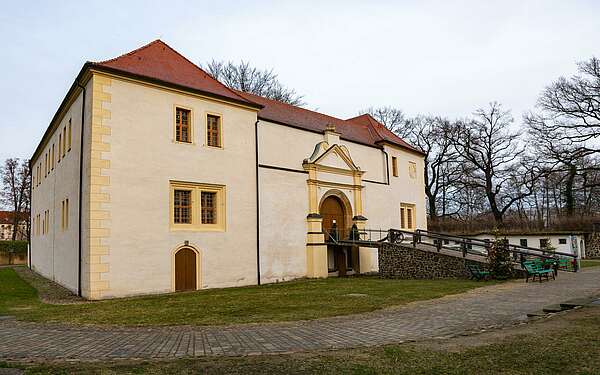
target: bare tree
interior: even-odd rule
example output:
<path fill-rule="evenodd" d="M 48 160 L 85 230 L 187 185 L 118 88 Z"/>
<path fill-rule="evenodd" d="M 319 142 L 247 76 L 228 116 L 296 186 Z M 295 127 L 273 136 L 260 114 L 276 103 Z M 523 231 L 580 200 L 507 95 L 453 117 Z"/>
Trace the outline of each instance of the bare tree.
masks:
<path fill-rule="evenodd" d="M 16 239 L 18 231 L 20 227 L 20 221 L 24 219 L 28 221 L 30 208 L 30 199 L 29 195 L 30 187 L 30 170 L 27 160 L 21 160 L 17 158 L 6 159 L 4 166 L 0 170 L 0 174 L 3 186 L 0 192 L 0 199 L 3 204 L 12 209 L 13 213 L 13 231 L 12 240 Z"/>
<path fill-rule="evenodd" d="M 410 141 L 425 154 L 424 169 L 425 192 L 428 199 L 428 210 L 431 221 L 435 222 L 440 217 L 456 214 L 458 210 L 453 212 L 448 212 L 448 196 L 456 189 L 456 185 L 461 177 L 461 165 L 457 163 L 458 155 L 453 146 L 453 138 L 455 131 L 455 125 L 445 118 L 426 116 L 419 116 L 410 120 L 411 133 L 409 137 Z M 441 205 L 441 212 L 438 211 Z"/>
<path fill-rule="evenodd" d="M 511 132 L 510 127 L 513 121 L 510 111 L 505 111 L 499 103 L 493 101 L 488 108 L 478 109 L 474 114 L 475 118 L 462 124 L 459 128 L 458 135 L 455 139 L 455 147 L 469 171 L 469 183 L 472 187 L 483 191 L 492 214 L 497 225 L 502 227 L 504 215 L 514 203 L 532 193 L 532 178 L 530 173 L 524 170 L 524 165 L 520 163 L 524 149 L 518 145 L 519 132 Z"/>
<path fill-rule="evenodd" d="M 249 62 L 241 61 L 238 63 L 213 60 L 203 67 L 211 76 L 230 88 L 254 94 L 293 105 L 300 106 L 306 105 L 302 100 L 302 96 L 297 94 L 295 90 L 284 86 L 278 81 L 278 77 L 273 70 L 261 69 L 251 66 Z"/>
<path fill-rule="evenodd" d="M 367 113 L 374 117 L 378 121 L 395 134 L 402 138 L 407 138 L 411 135 L 412 129 L 412 121 L 406 118 L 402 110 L 389 106 L 375 108 L 371 107 L 359 111 L 359 114 L 363 114 Z"/>
<path fill-rule="evenodd" d="M 600 153 L 600 147 L 598 143 L 600 139 L 600 60 L 592 56 L 591 60 L 580 62 L 578 66 L 579 75 L 575 75 L 569 78 L 561 77 L 544 89 L 538 101 L 537 106 L 541 112 L 535 114 L 531 113 L 526 118 L 530 123 L 535 122 L 538 127 L 542 127 L 559 141 L 568 143 L 582 152 Z"/>

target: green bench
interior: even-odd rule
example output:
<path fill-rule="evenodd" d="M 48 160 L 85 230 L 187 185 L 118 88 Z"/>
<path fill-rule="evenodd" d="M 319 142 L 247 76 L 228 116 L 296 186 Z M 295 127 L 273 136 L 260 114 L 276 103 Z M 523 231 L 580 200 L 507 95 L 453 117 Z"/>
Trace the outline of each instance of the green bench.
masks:
<path fill-rule="evenodd" d="M 551 274 L 554 280 L 555 279 L 554 268 L 544 268 L 543 263 L 535 261 L 527 261 L 522 264 L 525 269 L 526 273 L 526 282 L 528 282 L 530 275 L 535 282 L 535 277 L 537 276 L 540 282 L 542 281 L 541 276 L 545 276 L 548 281 Z"/>
<path fill-rule="evenodd" d="M 467 263 L 466 267 L 472 276 L 470 278 L 478 281 L 481 280 L 485 280 L 491 277 L 491 275 L 489 271 L 484 271 L 486 270 L 481 269 L 479 265 L 471 263 Z"/>

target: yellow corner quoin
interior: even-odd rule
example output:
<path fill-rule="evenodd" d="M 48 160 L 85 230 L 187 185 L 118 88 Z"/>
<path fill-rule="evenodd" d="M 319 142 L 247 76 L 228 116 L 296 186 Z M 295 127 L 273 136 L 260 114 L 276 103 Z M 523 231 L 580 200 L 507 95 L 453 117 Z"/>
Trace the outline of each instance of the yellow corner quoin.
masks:
<path fill-rule="evenodd" d="M 111 112 L 107 106 L 111 101 L 112 97 L 108 91 L 112 81 L 110 77 L 97 74 L 92 75 L 92 115 L 90 139 L 91 143 L 90 166 L 89 225 L 89 254 L 87 258 L 87 265 L 89 269 L 87 287 L 83 289 L 84 296 L 90 299 L 101 299 L 109 292 L 110 288 L 109 278 L 110 266 L 107 260 L 110 250 L 108 243 L 110 236 L 110 211 L 108 206 L 111 200 L 110 193 L 110 178 L 108 174 L 110 167 L 110 160 L 105 156 L 111 149 L 110 141 L 111 129 L 105 121 L 111 119 Z"/>

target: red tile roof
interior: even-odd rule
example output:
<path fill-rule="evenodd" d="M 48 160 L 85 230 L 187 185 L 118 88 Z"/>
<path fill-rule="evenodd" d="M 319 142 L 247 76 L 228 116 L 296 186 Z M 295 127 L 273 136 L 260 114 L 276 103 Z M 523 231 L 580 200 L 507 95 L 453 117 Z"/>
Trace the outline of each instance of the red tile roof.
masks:
<path fill-rule="evenodd" d="M 381 142 L 386 142 L 421 153 L 386 128 L 369 115 L 363 115 L 346 120 L 337 118 L 255 95 L 230 89 L 212 77 L 199 67 L 160 40 L 155 40 L 147 45 L 113 59 L 88 64 L 94 67 L 156 80 L 207 93 L 226 99 L 256 107 L 261 108 L 258 114 L 259 118 L 312 131 L 323 132 L 328 124 L 333 124 L 343 139 L 369 145 L 376 146 Z"/>
<path fill-rule="evenodd" d="M 382 142 L 387 142 L 420 153 L 422 152 L 409 144 L 396 135 L 368 114 L 364 114 L 350 119 L 344 120 L 316 112 L 245 92 L 237 91 L 237 93 L 263 106 L 258 115 L 260 119 L 288 125 L 317 132 L 323 132 L 328 124 L 335 125 L 336 131 L 340 133 L 341 138 L 351 141 L 374 146 Z"/>
<path fill-rule="evenodd" d="M 161 40 L 156 40 L 148 44 L 118 57 L 105 61 L 89 63 L 93 66 L 105 68 L 165 82 L 209 93 L 225 98 L 255 106 L 255 104 L 247 100 L 213 78 L 199 67 L 180 54 Z"/>
<path fill-rule="evenodd" d="M 12 224 L 14 215 L 15 214 L 11 211 L 0 211 L 0 223 L 3 224 Z M 22 220 L 25 220 L 26 216 L 27 215 L 23 213 L 19 216 L 22 217 Z"/>

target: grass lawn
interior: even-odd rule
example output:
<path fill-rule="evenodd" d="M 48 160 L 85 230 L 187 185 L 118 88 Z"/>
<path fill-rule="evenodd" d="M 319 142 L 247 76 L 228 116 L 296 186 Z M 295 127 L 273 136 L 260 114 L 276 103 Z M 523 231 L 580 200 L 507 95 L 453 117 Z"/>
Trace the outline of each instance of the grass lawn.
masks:
<path fill-rule="evenodd" d="M 0 315 L 12 315 L 28 321 L 128 325 L 211 325 L 302 320 L 366 312 L 420 300 L 426 300 L 464 292 L 490 283 L 456 279 L 444 280 L 391 280 L 374 277 L 334 278 L 314 280 L 303 280 L 259 286 L 221 289 L 212 289 L 200 291 L 62 305 L 42 303 L 35 289 L 21 279 L 12 268 L 2 268 L 0 272 Z"/>
<path fill-rule="evenodd" d="M 600 259 L 584 259 L 582 260 L 581 261 L 581 266 L 582 268 L 589 267 L 600 266 Z"/>
<path fill-rule="evenodd" d="M 27 374 L 230 374 L 409 374 L 413 375 L 436 374 L 440 375 L 483 374 L 600 374 L 600 308 L 585 308 L 529 324 L 507 329 L 491 331 L 478 335 L 410 344 L 392 345 L 384 347 L 297 354 L 241 357 L 236 358 L 220 357 L 175 360 L 166 362 L 137 362 L 74 364 L 57 364 L 28 367 L 23 367 Z"/>

